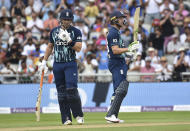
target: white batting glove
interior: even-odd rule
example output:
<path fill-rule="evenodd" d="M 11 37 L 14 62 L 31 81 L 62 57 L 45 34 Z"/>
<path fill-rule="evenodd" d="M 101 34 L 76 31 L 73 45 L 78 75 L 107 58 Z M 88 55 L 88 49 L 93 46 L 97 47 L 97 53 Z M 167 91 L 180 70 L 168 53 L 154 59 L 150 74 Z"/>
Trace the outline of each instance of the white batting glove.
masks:
<path fill-rule="evenodd" d="M 43 70 L 44 70 L 44 74 L 47 73 L 48 69 L 47 64 L 46 66 L 47 62 L 46 60 L 42 60 L 42 61 L 39 65 L 39 71 L 41 76 Z"/>
<path fill-rule="evenodd" d="M 69 43 L 71 40 L 70 35 L 67 31 L 67 30 L 60 29 L 60 31 L 58 37 L 63 41 Z"/>
<path fill-rule="evenodd" d="M 140 46 L 139 41 L 135 41 L 131 43 L 128 47 L 129 52 L 134 52 L 138 50 Z"/>
<path fill-rule="evenodd" d="M 66 39 L 69 44 L 71 42 L 71 38 L 69 32 L 68 34 L 67 30 L 65 30 Z"/>

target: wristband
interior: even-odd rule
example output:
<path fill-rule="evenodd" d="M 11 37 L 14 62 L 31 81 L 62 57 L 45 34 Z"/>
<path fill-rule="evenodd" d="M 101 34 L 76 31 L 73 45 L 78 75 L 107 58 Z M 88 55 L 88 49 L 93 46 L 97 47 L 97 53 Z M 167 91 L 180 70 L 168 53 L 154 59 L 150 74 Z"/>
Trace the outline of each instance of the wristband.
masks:
<path fill-rule="evenodd" d="M 72 47 L 77 43 L 73 41 L 72 41 L 70 44 L 71 48 Z"/>

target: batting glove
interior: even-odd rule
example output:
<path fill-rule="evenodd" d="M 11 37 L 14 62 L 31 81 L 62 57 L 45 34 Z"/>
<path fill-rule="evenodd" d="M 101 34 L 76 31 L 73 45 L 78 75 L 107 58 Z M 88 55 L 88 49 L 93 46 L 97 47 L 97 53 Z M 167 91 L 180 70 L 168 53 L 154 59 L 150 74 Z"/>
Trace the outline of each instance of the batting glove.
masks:
<path fill-rule="evenodd" d="M 133 52 L 139 49 L 140 45 L 139 46 L 139 41 L 135 41 L 131 43 L 128 47 L 129 52 Z"/>
<path fill-rule="evenodd" d="M 48 69 L 47 64 L 46 66 L 47 62 L 46 60 L 42 60 L 42 63 L 39 64 L 39 71 L 41 76 L 43 69 L 45 74 L 46 72 L 47 74 Z"/>
<path fill-rule="evenodd" d="M 70 35 L 67 31 L 67 30 L 60 29 L 60 31 L 58 37 L 63 41 L 69 43 L 71 40 Z"/>

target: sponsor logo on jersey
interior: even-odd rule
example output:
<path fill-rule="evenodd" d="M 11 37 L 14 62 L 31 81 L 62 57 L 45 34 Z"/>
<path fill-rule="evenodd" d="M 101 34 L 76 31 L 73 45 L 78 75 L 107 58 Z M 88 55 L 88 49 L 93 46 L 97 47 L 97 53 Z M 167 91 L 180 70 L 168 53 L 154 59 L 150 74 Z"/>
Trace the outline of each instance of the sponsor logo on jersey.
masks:
<path fill-rule="evenodd" d="M 117 39 L 113 39 L 113 42 L 117 42 Z"/>
<path fill-rule="evenodd" d="M 54 43 L 57 45 L 68 45 L 67 41 L 66 41 L 59 40 Z"/>
<path fill-rule="evenodd" d="M 81 40 L 82 38 L 83 37 L 79 36 L 78 35 L 77 40 Z"/>

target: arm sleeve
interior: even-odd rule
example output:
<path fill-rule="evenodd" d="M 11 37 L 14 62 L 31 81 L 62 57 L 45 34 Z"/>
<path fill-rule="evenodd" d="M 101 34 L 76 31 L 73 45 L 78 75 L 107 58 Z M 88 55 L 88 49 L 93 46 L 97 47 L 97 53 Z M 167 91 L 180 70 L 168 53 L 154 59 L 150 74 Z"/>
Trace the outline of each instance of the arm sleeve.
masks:
<path fill-rule="evenodd" d="M 109 35 L 108 38 L 108 43 L 112 46 L 118 45 L 119 47 L 119 34 L 115 34 L 113 33 Z"/>
<path fill-rule="evenodd" d="M 82 42 L 82 34 L 80 30 L 76 30 L 75 32 L 75 36 L 70 45 L 71 45 L 72 48 L 76 43 L 77 42 Z"/>

